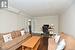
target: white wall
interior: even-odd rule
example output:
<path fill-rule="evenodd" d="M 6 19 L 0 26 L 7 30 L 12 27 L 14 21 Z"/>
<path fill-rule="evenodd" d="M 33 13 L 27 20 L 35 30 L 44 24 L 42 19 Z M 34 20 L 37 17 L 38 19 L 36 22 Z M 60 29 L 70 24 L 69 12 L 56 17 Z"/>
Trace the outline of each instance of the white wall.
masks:
<path fill-rule="evenodd" d="M 54 24 L 55 28 L 55 32 L 58 32 L 58 16 L 44 16 L 40 17 L 34 17 L 33 20 L 33 25 L 32 29 L 33 27 L 32 31 L 35 32 L 39 33 L 42 32 L 42 28 L 43 24 L 50 24 L 48 25 L 53 24 Z"/>
<path fill-rule="evenodd" d="M 0 12 L 0 32 L 10 32 L 16 30 L 18 30 L 23 28 L 27 29 L 25 30 L 28 31 L 28 27 L 27 23 L 29 18 L 28 15 L 24 15 L 24 16 L 18 14 L 12 13 L 8 11 L 1 9 Z"/>
<path fill-rule="evenodd" d="M 62 32 L 62 31 L 74 37 L 75 37 L 75 4 L 74 4 L 61 16 L 60 17 L 60 32 Z"/>

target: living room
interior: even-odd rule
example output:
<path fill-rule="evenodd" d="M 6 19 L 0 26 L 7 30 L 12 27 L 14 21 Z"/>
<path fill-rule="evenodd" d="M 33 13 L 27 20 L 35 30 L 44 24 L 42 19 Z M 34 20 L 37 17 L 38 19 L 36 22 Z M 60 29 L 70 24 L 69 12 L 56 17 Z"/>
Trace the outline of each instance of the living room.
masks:
<path fill-rule="evenodd" d="M 75 1 L 73 0 L 60 0 L 62 1 L 58 0 L 30 0 L 32 1 L 28 0 L 9 0 L 7 1 L 8 3 L 7 8 L 6 6 L 2 7 L 0 7 L 1 8 L 0 11 L 0 50 L 19 50 L 23 49 L 22 50 L 27 50 L 25 49 L 21 47 L 20 49 L 20 46 L 22 46 L 24 42 L 32 38 L 31 37 L 35 38 L 32 36 L 40 36 L 41 39 L 42 35 L 41 34 L 43 33 L 42 28 L 43 25 L 47 25 L 52 26 L 50 25 L 54 26 L 54 28 L 53 33 L 57 33 L 55 34 L 62 36 L 61 33 L 62 31 L 62 35 L 64 33 L 65 35 L 62 37 L 66 39 L 65 36 L 66 34 L 66 38 L 67 36 L 71 36 L 67 38 L 68 40 L 66 40 L 71 42 L 68 44 L 73 46 L 69 46 L 65 44 L 68 47 L 65 47 L 67 48 L 63 47 L 64 48 L 66 49 L 63 50 L 75 50 L 75 42 L 74 44 L 75 40 L 75 34 L 74 36 L 75 30 L 75 21 L 74 23 L 75 19 Z M 43 37 L 44 41 L 48 42 L 47 47 L 47 49 L 40 49 L 43 50 L 57 50 L 55 49 L 51 49 L 51 48 L 55 48 L 55 47 L 55 44 L 49 41 L 52 40 L 54 40 L 50 38 L 48 39 L 44 38 Z M 7 37 L 11 39 L 8 40 L 6 39 L 7 34 L 12 37 Z M 30 40 L 34 42 L 35 44 L 35 41 L 39 39 L 40 38 L 34 37 L 37 39 L 34 41 L 35 40 Z M 41 40 L 40 44 L 38 42 L 37 45 L 40 45 L 42 43 L 44 42 Z M 48 45 L 50 44 L 54 45 L 54 46 L 51 47 L 51 45 Z M 39 49 L 33 49 L 34 50 L 41 50 Z M 44 47 L 40 47 L 38 48 L 42 48 Z M 32 50 L 30 49 L 26 49 L 28 50 Z M 4 1 L 6 0 L 1 0 Z M 47 39 L 48 41 L 46 41 Z M 1 1 L 0 2 L 1 4 Z"/>

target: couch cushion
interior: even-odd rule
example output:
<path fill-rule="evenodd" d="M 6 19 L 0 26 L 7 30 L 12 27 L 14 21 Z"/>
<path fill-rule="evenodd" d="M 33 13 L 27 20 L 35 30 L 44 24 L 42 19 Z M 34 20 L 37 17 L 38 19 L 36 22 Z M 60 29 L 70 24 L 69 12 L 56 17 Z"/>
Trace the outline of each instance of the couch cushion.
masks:
<path fill-rule="evenodd" d="M 56 43 L 58 43 L 60 40 L 60 35 L 55 35 L 55 37 L 54 38 Z"/>
<path fill-rule="evenodd" d="M 21 32 L 18 30 L 19 31 L 15 31 L 15 37 L 17 37 L 21 36 Z"/>
<path fill-rule="evenodd" d="M 69 36 L 68 35 L 66 39 L 65 37 L 66 41 L 66 45 L 65 50 L 75 50 L 75 39 Z"/>
<path fill-rule="evenodd" d="M 2 49 L 6 49 L 4 50 L 8 49 L 7 50 L 12 47 L 13 47 L 24 40 L 29 36 L 31 35 L 29 34 L 25 34 L 27 35 L 17 37 L 12 40 L 12 41 L 5 43 L 2 44 Z"/>
<path fill-rule="evenodd" d="M 2 46 L 3 40 L 4 39 L 0 39 L 0 48 Z"/>
<path fill-rule="evenodd" d="M 64 49 L 66 44 L 65 45 L 65 41 L 66 40 L 62 39 L 57 46 L 56 50 L 63 50 Z"/>
<path fill-rule="evenodd" d="M 9 33 L 0 33 L 0 48 L 4 42 L 3 35 L 7 34 Z"/>
<path fill-rule="evenodd" d="M 5 43 L 12 40 L 11 34 L 5 34 L 7 35 L 3 35 L 3 38 Z"/>
<path fill-rule="evenodd" d="M 0 42 L 2 40 L 4 43 L 3 36 L 3 35 L 10 34 L 8 33 L 0 33 Z"/>
<path fill-rule="evenodd" d="M 19 31 L 21 32 L 21 36 L 25 35 L 25 31 L 23 30 Z"/>
<path fill-rule="evenodd" d="M 57 45 L 54 40 L 54 38 L 48 38 L 48 50 L 56 50 Z"/>
<path fill-rule="evenodd" d="M 63 32 L 59 35 L 61 35 L 61 38 L 65 39 L 66 43 L 66 46 L 64 50 L 75 50 L 75 40 L 72 36 L 68 35 Z"/>
<path fill-rule="evenodd" d="M 20 36 L 20 31 L 12 31 L 14 32 L 4 33 L 0 33 L 0 45 L 1 47 L 4 42 L 3 35 L 10 34 L 11 34 L 12 39 L 16 38 L 16 37 Z M 18 34 L 18 35 L 17 36 L 17 34 Z"/>
<path fill-rule="evenodd" d="M 14 35 L 16 35 L 15 31 L 11 32 L 10 33 L 12 37 L 13 40 L 16 36 Z"/>
<path fill-rule="evenodd" d="M 0 34 L 0 41 L 2 38 L 2 34 Z"/>

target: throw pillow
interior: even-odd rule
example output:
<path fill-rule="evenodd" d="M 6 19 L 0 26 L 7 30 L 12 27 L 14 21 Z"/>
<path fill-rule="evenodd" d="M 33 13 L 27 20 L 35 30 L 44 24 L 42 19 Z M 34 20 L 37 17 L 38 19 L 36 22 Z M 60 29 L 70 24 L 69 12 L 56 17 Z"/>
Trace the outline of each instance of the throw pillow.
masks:
<path fill-rule="evenodd" d="M 55 38 L 55 42 L 58 43 L 60 39 L 60 35 L 58 35 L 56 34 L 54 38 Z"/>
<path fill-rule="evenodd" d="M 25 31 L 23 30 L 20 31 L 22 36 L 25 35 Z"/>
<path fill-rule="evenodd" d="M 19 31 L 15 31 L 16 37 L 17 37 L 21 36 L 21 32 Z"/>
<path fill-rule="evenodd" d="M 4 42 L 7 42 L 12 40 L 11 34 L 5 34 L 7 35 L 3 35 Z"/>
<path fill-rule="evenodd" d="M 10 33 L 13 40 L 16 36 L 16 35 L 15 31 L 11 32 Z"/>
<path fill-rule="evenodd" d="M 66 44 L 65 45 L 65 41 L 66 40 L 62 39 L 57 46 L 56 50 L 63 50 Z"/>

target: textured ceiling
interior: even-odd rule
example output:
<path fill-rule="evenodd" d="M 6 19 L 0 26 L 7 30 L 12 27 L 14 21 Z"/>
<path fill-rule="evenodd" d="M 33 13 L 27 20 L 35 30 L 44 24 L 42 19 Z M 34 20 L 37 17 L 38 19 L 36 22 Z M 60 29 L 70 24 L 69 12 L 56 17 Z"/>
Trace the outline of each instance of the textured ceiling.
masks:
<path fill-rule="evenodd" d="M 9 6 L 19 9 L 32 16 L 44 16 L 55 15 L 59 15 L 63 13 L 63 11 L 64 13 L 66 9 L 67 11 L 67 7 L 68 9 L 71 5 L 73 1 L 74 0 L 9 0 Z"/>

